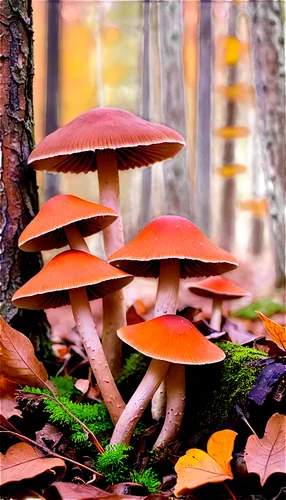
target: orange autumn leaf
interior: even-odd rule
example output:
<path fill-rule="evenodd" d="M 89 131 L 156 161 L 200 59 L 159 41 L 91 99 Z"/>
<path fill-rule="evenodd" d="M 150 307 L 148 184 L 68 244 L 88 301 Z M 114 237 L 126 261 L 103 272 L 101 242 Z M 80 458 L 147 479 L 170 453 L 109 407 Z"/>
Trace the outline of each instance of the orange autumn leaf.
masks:
<path fill-rule="evenodd" d="M 237 433 L 231 430 L 226 429 L 221 431 L 215 432 L 210 438 L 207 444 L 207 452 L 199 449 L 189 449 L 184 456 L 179 459 L 175 467 L 175 470 L 178 476 L 177 482 L 175 488 L 175 494 L 177 497 L 197 487 L 210 482 L 212 483 L 221 482 L 227 479 L 233 479 L 233 474 L 230 465 L 234 443 Z"/>
<path fill-rule="evenodd" d="M 35 476 L 51 469 L 55 468 L 63 475 L 65 468 L 65 464 L 63 460 L 58 458 L 44 458 L 39 454 L 37 450 L 30 445 L 25 443 L 17 443 L 9 448 L 5 455 L 0 453 L 1 459 L 1 475 L 0 486 L 12 482 L 35 477 Z"/>
<path fill-rule="evenodd" d="M 15 397 L 15 389 L 19 388 L 18 384 L 11 382 L 5 378 L 0 375 L 0 411 L 1 415 L 7 419 L 7 420 L 13 416 L 17 416 L 21 417 L 21 411 L 15 407 L 17 407 L 17 403 Z"/>
<path fill-rule="evenodd" d="M 253 434 L 248 438 L 245 450 L 245 459 L 247 467 L 249 473 L 255 473 L 259 475 L 261 484 L 263 486 L 270 475 L 274 473 L 286 473 L 286 442 L 285 438 L 286 432 L 286 416 L 276 413 L 269 420 L 266 426 L 265 433 L 262 439 L 258 439 L 256 435 Z"/>
<path fill-rule="evenodd" d="M 260 312 L 256 311 L 260 318 L 263 322 L 265 327 L 271 338 L 276 344 L 281 349 L 285 351 L 286 351 L 286 327 L 280 325 L 269 318 L 265 316 Z"/>
<path fill-rule="evenodd" d="M 230 140 L 238 138 L 244 138 L 248 137 L 251 131 L 248 127 L 240 126 L 226 126 L 214 130 L 214 136 L 222 138 L 226 140 Z"/>

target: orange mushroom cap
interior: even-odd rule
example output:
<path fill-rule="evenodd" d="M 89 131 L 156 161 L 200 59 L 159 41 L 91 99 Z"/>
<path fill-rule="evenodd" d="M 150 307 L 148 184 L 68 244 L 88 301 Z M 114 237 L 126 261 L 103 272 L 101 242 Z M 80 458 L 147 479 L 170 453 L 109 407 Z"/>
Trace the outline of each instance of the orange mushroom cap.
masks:
<path fill-rule="evenodd" d="M 68 291 L 71 289 L 85 287 L 89 301 L 90 300 L 101 298 L 118 290 L 130 283 L 133 279 L 133 277 L 117 269 L 98 258 L 86 252 L 72 250 L 68 250 L 58 255 L 45 265 L 42 270 L 16 291 L 12 299 L 13 304 L 17 307 L 29 309 L 45 309 L 61 307 L 70 303 Z"/>
<path fill-rule="evenodd" d="M 223 278 L 219 276 L 212 276 L 208 278 L 197 283 L 192 284 L 189 288 L 194 294 L 205 297 L 214 298 L 219 298 L 222 300 L 229 300 L 236 299 L 240 298 L 244 296 L 250 296 L 251 293 L 227 279 Z"/>
<path fill-rule="evenodd" d="M 236 258 L 231 254 L 222 249 L 208 238 L 191 222 L 183 217 L 175 216 L 162 216 L 152 221 L 128 244 L 111 255 L 108 260 L 112 264 L 119 267 L 136 276 L 149 277 L 159 277 L 160 271 L 160 261 L 166 259 L 180 259 L 180 278 L 206 276 L 220 274 L 235 269 L 238 265 Z"/>
<path fill-rule="evenodd" d="M 117 333 L 120 339 L 140 352 L 152 358 L 180 364 L 208 364 L 221 361 L 225 358 L 224 352 L 218 347 L 205 338 L 195 327 L 191 322 L 184 318 L 176 315 L 163 315 L 145 322 L 120 328 Z"/>
<path fill-rule="evenodd" d="M 119 216 L 112 209 L 87 201 L 72 195 L 62 194 L 49 199 L 42 207 L 37 215 L 25 229 L 20 236 L 18 244 L 20 249 L 29 252 L 49 250 L 56 248 L 60 248 L 68 244 L 67 238 L 63 228 L 71 224 L 75 225 L 84 238 L 98 232 L 110 225 Z"/>
<path fill-rule="evenodd" d="M 56 172 L 71 172 L 75 173 L 97 171 L 97 157 L 103 149 L 116 150 L 118 169 L 125 170 L 130 168 L 147 166 L 173 157 L 184 147 L 185 142 L 182 136 L 177 132 L 164 125 L 151 123 L 123 110 L 115 108 L 95 108 L 79 116 L 66 125 L 47 136 L 38 144 L 30 156 L 28 161 L 35 169 Z"/>

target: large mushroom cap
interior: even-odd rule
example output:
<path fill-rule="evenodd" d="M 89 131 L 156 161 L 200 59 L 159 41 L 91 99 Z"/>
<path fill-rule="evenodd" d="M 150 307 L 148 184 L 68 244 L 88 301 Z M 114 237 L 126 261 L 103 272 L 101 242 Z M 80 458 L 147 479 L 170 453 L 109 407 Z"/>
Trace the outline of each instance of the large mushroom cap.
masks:
<path fill-rule="evenodd" d="M 160 267 L 160 261 L 166 259 L 180 259 L 180 278 L 207 276 L 220 274 L 232 270 L 239 265 L 235 257 L 221 248 L 209 239 L 190 221 L 182 217 L 176 216 L 162 216 L 152 221 L 128 244 L 111 255 L 108 260 L 112 264 L 119 267 L 136 276 L 147 277 L 159 277 Z"/>
<path fill-rule="evenodd" d="M 12 299 L 13 304 L 17 307 L 28 309 L 45 309 L 61 307 L 70 303 L 68 290 L 72 289 L 86 287 L 87 295 L 89 300 L 101 298 L 121 289 L 132 281 L 133 277 L 111 266 L 97 257 L 85 252 L 72 250 L 68 250 L 56 256 L 37 274 L 21 287 L 14 295 Z"/>
<path fill-rule="evenodd" d="M 227 300 L 238 299 L 244 296 L 250 296 L 251 293 L 227 279 L 223 278 L 219 276 L 213 276 L 208 278 L 197 283 L 193 284 L 189 287 L 190 291 L 199 296 L 207 297 L 212 298 L 217 298 L 223 300 Z"/>
<path fill-rule="evenodd" d="M 49 199 L 42 207 L 36 216 L 24 230 L 20 236 L 18 244 L 20 249 L 29 252 L 49 250 L 56 248 L 60 248 L 68 244 L 64 228 L 71 224 L 75 225 L 84 238 L 98 232 L 110 225 L 119 216 L 112 209 L 87 201 L 72 195 L 61 194 Z"/>
<path fill-rule="evenodd" d="M 63 127 L 45 137 L 36 147 L 29 158 L 29 162 L 35 169 L 53 172 L 71 172 L 76 173 L 93 171 L 97 170 L 97 158 L 103 150 L 116 150 L 118 169 L 125 170 L 130 168 L 147 166 L 173 157 L 184 147 L 185 141 L 180 134 L 166 126 L 152 123 L 135 116 L 127 111 L 115 108 L 95 108 L 79 116 Z"/>
<path fill-rule="evenodd" d="M 117 333 L 120 339 L 140 352 L 155 359 L 167 361 L 180 364 L 208 364 L 218 362 L 224 359 L 225 355 L 223 351 L 204 337 L 195 327 L 195 326 L 186 319 L 176 315 L 164 315 L 142 323 L 120 328 Z"/>

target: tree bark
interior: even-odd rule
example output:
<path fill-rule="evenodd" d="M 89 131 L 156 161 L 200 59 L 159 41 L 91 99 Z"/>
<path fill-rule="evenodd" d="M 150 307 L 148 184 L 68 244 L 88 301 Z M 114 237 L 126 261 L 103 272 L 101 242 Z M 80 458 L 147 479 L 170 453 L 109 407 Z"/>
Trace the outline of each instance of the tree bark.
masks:
<path fill-rule="evenodd" d="M 196 206 L 195 220 L 200 229 L 209 237 L 211 233 L 211 215 L 210 211 L 211 201 L 211 188 L 210 184 L 211 178 L 211 91 L 212 69 L 212 33 L 211 10 L 212 5 L 211 0 L 201 0 L 200 4 L 199 39 L 199 70 L 198 93 L 197 137 L 196 166 L 195 182 L 196 190 L 195 196 Z"/>
<path fill-rule="evenodd" d="M 60 13 L 60 0 L 48 0 L 48 18 L 47 41 L 48 45 L 47 50 L 47 58 L 46 105 L 45 133 L 47 135 L 55 131 L 59 126 L 58 122 L 59 106 L 59 35 Z M 45 201 L 58 194 L 59 194 L 59 176 L 51 173 L 45 172 L 45 188 L 44 193 Z"/>
<path fill-rule="evenodd" d="M 276 257 L 276 286 L 283 286 L 285 282 L 285 195 L 286 189 L 285 150 L 285 58 L 283 22 L 278 1 L 272 0 L 264 1 L 255 0 L 248 4 L 248 12 L 251 23 L 251 34 L 257 103 L 259 137 L 261 141 L 263 159 L 262 163 L 270 212 L 272 229 L 272 236 Z"/>
<path fill-rule="evenodd" d="M 150 59 L 149 55 L 150 49 L 150 0 L 144 0 L 143 8 L 144 26 L 143 49 L 143 70 L 142 93 L 142 118 L 146 120 L 150 120 Z M 143 169 L 142 178 L 142 188 L 141 225 L 143 229 L 152 219 L 152 207 L 151 203 L 152 191 L 152 165 L 148 168 Z"/>
<path fill-rule="evenodd" d="M 235 237 L 235 213 L 236 191 L 236 178 L 234 176 L 223 180 L 220 209 L 221 217 L 220 215 L 221 225 L 220 233 L 221 237 L 220 243 L 222 247 L 229 251 L 232 250 Z M 234 163 L 235 157 L 235 139 L 231 140 L 225 140 L 223 148 L 222 163 L 224 165 L 230 165 Z M 229 6 L 228 29 L 228 36 L 236 37 L 237 7 L 233 1 Z M 229 100 L 226 104 L 226 126 L 235 126 L 237 114 L 237 104 Z M 227 85 L 234 85 L 237 81 L 237 65 L 232 66 L 227 66 Z"/>
<path fill-rule="evenodd" d="M 1 249 L 0 257 L 1 275 L 1 314 L 14 328 L 18 329 L 30 338 L 37 352 L 43 355 L 47 346 L 46 336 L 47 326 L 43 312 L 16 309 L 11 303 L 11 299 L 15 291 L 40 270 L 42 263 L 40 254 L 23 252 L 18 249 L 18 237 L 38 211 L 38 197 L 35 171 L 27 166 L 27 159 L 34 145 L 33 121 L 33 48 L 32 13 L 31 0 L 2 0 L 0 12 L 1 46 L 0 62 L 2 79 L 1 83 L 0 116 L 1 164 L 1 187 L 0 194 L 1 198 L 0 219 Z"/>
<path fill-rule="evenodd" d="M 182 1 L 159 1 L 159 40 L 161 64 L 163 113 L 164 124 L 173 128 L 186 138 L 186 126 L 185 103 L 184 82 L 182 52 Z M 188 163 L 187 148 L 184 148 L 176 157 L 166 162 L 164 166 L 164 176 L 166 213 L 172 215 L 178 215 L 190 218 L 192 214 L 189 186 Z"/>

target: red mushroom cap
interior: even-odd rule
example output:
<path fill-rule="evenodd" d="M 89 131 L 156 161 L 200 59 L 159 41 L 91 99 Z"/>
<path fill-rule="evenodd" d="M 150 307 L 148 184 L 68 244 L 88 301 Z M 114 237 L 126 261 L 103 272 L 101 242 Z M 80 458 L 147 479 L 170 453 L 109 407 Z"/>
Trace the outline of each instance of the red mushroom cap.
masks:
<path fill-rule="evenodd" d="M 72 289 L 85 287 L 89 301 L 103 297 L 121 289 L 132 281 L 133 277 L 117 269 L 98 258 L 86 252 L 72 250 L 68 250 L 58 255 L 45 265 L 42 270 L 21 287 L 14 295 L 12 299 L 13 304 L 17 307 L 28 309 L 45 309 L 61 307 L 70 303 L 68 290 Z"/>
<path fill-rule="evenodd" d="M 225 354 L 220 348 L 213 344 L 208 340 L 197 330 L 193 324 L 186 319 L 176 315 L 164 315 L 142 323 L 120 328 L 117 333 L 120 339 L 140 352 L 155 359 L 167 361 L 180 364 L 208 364 L 218 362 L 225 358 Z"/>
<path fill-rule="evenodd" d="M 116 150 L 118 169 L 125 170 L 130 168 L 146 166 L 174 157 L 185 145 L 185 141 L 180 134 L 166 126 L 152 123 L 135 116 L 127 111 L 115 108 L 95 108 L 79 116 L 66 125 L 47 136 L 38 144 L 30 156 L 28 161 L 35 169 L 56 172 L 71 172 L 76 173 L 93 171 L 97 170 L 97 157 L 103 149 Z"/>
<path fill-rule="evenodd" d="M 111 255 L 108 260 L 112 264 L 119 267 L 136 276 L 149 277 L 159 277 L 160 269 L 160 261 L 166 259 L 180 259 L 180 276 L 182 278 L 191 277 L 208 276 L 216 274 L 222 274 L 237 267 L 238 263 L 235 257 L 221 248 L 209 239 L 191 222 L 183 217 L 175 216 L 162 216 L 152 221 L 128 244 Z"/>
<path fill-rule="evenodd" d="M 75 225 L 84 238 L 98 232 L 110 225 L 119 216 L 112 209 L 87 201 L 72 195 L 61 194 L 49 199 L 42 207 L 37 215 L 25 229 L 20 236 L 18 244 L 20 249 L 29 252 L 49 250 L 56 248 L 60 248 L 68 244 L 67 238 L 63 228 L 71 224 Z"/>
<path fill-rule="evenodd" d="M 229 300 L 236 299 L 240 298 L 244 296 L 250 296 L 251 293 L 237 285 L 231 281 L 227 279 L 223 278 L 219 276 L 212 276 L 208 278 L 197 283 L 192 284 L 189 288 L 191 292 L 199 296 L 214 298 L 218 298 L 222 300 Z"/>

